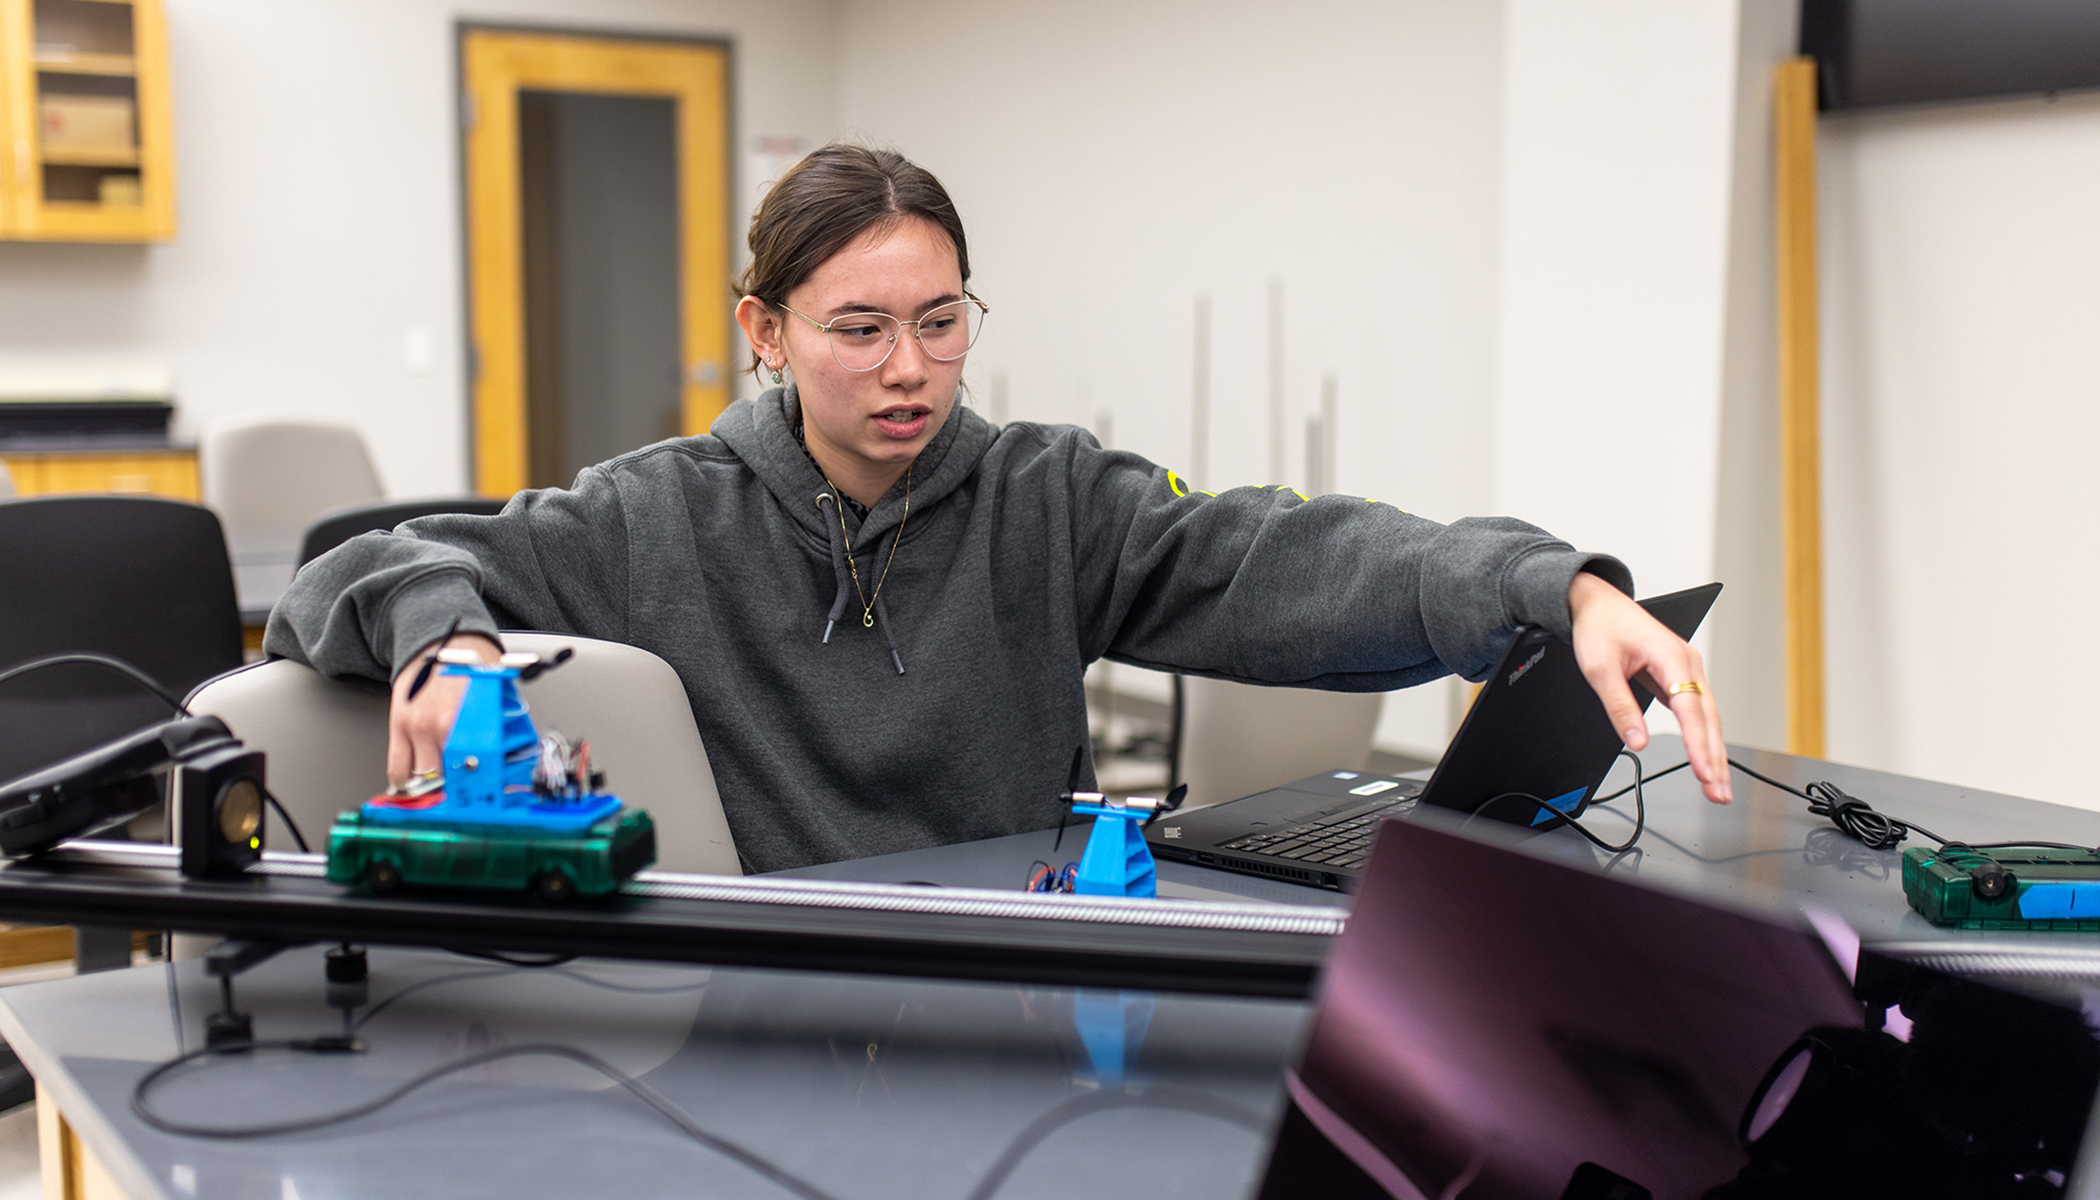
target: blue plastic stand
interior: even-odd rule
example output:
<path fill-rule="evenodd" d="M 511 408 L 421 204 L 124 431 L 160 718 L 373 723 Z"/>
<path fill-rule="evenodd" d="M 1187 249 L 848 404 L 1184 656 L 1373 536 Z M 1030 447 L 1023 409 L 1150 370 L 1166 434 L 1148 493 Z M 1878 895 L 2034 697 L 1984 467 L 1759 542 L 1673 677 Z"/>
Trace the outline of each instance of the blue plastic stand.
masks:
<path fill-rule="evenodd" d="M 1080 894 L 1137 897 L 1155 897 L 1157 893 L 1155 862 L 1142 833 L 1143 822 L 1152 813 L 1101 804 L 1074 803 L 1071 812 L 1095 817 L 1085 852 L 1080 861 L 1074 890 Z"/>
<path fill-rule="evenodd" d="M 508 788 L 529 789 L 539 738 L 515 685 L 520 672 L 515 668 L 445 664 L 443 675 L 467 675 L 467 688 L 442 755 L 447 802 L 466 808 L 502 805 Z"/>
<path fill-rule="evenodd" d="M 467 677 L 467 688 L 443 752 L 444 797 L 440 803 L 424 809 L 369 803 L 362 810 L 365 819 L 385 824 L 494 825 L 569 834 L 580 833 L 605 816 L 621 809 L 618 796 L 581 790 L 573 797 L 541 796 L 533 790 L 532 777 L 539 753 L 539 736 L 517 689 L 519 668 L 446 663 L 443 674 Z"/>

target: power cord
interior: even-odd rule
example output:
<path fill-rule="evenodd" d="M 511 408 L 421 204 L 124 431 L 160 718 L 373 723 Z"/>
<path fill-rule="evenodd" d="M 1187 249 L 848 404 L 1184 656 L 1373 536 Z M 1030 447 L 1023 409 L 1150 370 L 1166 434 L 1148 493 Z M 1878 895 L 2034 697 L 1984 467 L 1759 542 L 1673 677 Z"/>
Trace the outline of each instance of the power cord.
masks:
<path fill-rule="evenodd" d="M 154 1086 L 184 1067 L 217 1056 L 239 1056 L 261 1051 L 319 1054 L 365 1053 L 366 1043 L 357 1035 L 364 1025 L 394 1001 L 425 986 L 492 974 L 488 972 L 440 977 L 413 984 L 371 1007 L 361 1019 L 352 1020 L 351 1009 L 364 1003 L 364 950 L 345 942 L 340 953 L 355 969 L 338 973 L 335 950 L 329 955 L 329 1003 L 343 1008 L 344 1033 L 314 1038 L 258 1040 L 246 1036 L 182 1053 L 156 1065 L 135 1083 L 130 1104 L 135 1115 L 150 1127 L 173 1135 L 222 1140 L 243 1140 L 315 1131 L 376 1113 L 437 1080 L 493 1062 L 518 1057 L 552 1057 L 574 1062 L 609 1078 L 662 1115 L 690 1139 L 738 1163 L 804 1200 L 839 1199 L 739 1143 L 708 1131 L 679 1106 L 648 1085 L 582 1049 L 548 1042 L 495 1048 L 428 1069 L 371 1100 L 321 1115 L 249 1125 L 204 1125 L 172 1118 L 155 1111 L 147 1096 Z M 1193 1090 L 1127 1085 L 1071 1097 L 1033 1120 L 1009 1142 L 969 1194 L 969 1200 L 990 1200 L 1034 1148 L 1062 1127 L 1091 1114 L 1119 1108 L 1146 1107 L 1195 1113 L 1263 1134 L 1268 1124 L 1261 1113 Z M 178 1051 L 182 1040 L 179 1000 L 171 963 L 168 980 L 171 1013 L 176 1015 Z M 630 988 L 560 971 L 587 983 L 623 991 L 652 992 L 686 989 Z M 231 974 L 221 979 L 231 1009 Z M 454 950 L 482 958 L 496 955 Z M 558 967 L 556 961 L 536 965 Z"/>
<path fill-rule="evenodd" d="M 185 705 L 158 681 L 140 669 L 115 657 L 96 653 L 76 652 L 49 656 L 19 664 L 0 673 L 0 683 L 50 667 L 72 664 L 96 666 L 123 675 L 168 705 L 171 709 L 185 717 L 192 715 Z"/>
<path fill-rule="evenodd" d="M 1843 832 L 1874 850 L 1893 850 L 1914 831 L 1943 846 L 1949 841 L 1914 822 L 1903 821 L 1877 811 L 1868 803 L 1853 797 L 1828 781 L 1811 782 L 1803 789 L 1793 787 L 1764 775 L 1731 758 L 1728 765 L 1756 780 L 1806 800 L 1811 814 L 1827 818 Z"/>
<path fill-rule="evenodd" d="M 323 1054 L 363 1053 L 364 1043 L 352 1035 L 225 1043 L 183 1053 L 152 1068 L 134 1087 L 131 1104 L 135 1116 L 154 1129 L 173 1135 L 221 1140 L 240 1140 L 310 1132 L 373 1114 L 444 1077 L 508 1058 L 549 1057 L 575 1062 L 610 1079 L 655 1110 L 695 1142 L 729 1158 L 804 1200 L 840 1200 L 741 1144 L 706 1130 L 679 1106 L 648 1085 L 584 1050 L 548 1042 L 498 1048 L 467 1056 L 423 1072 L 372 1100 L 318 1116 L 241 1126 L 202 1125 L 165 1117 L 153 1109 L 146 1096 L 154 1085 L 182 1067 L 206 1058 L 271 1050 Z M 1034 1120 L 1009 1143 L 969 1194 L 969 1200 L 990 1200 L 1034 1148 L 1063 1126 L 1093 1113 L 1128 1107 L 1145 1107 L 1190 1112 L 1240 1126 L 1258 1134 L 1268 1129 L 1260 1113 L 1195 1091 L 1127 1086 L 1073 1097 Z"/>
<path fill-rule="evenodd" d="M 1197 1092 L 1173 1089 L 1126 1087 L 1078 1095 L 1037 1118 L 1013 1139 L 973 1189 L 966 1200 L 990 1200 L 1027 1155 L 1048 1136 L 1073 1121 L 1093 1113 L 1127 1107 L 1148 1107 L 1195 1113 L 1240 1126 L 1259 1134 L 1267 1134 L 1269 1122 L 1250 1109 Z"/>
<path fill-rule="evenodd" d="M 1915 832 L 1944 849 L 1988 850 L 1993 849 L 2057 849 L 2082 851 L 2100 856 L 2100 848 L 2088 845 L 2030 840 L 1972 843 L 1947 839 L 1913 821 L 1901 819 L 1882 812 L 1829 781 L 1813 781 L 1801 789 L 1768 776 L 1730 757 L 1728 765 L 1753 779 L 1807 801 L 1809 813 L 1829 819 L 1838 830 L 1872 850 L 1894 850 Z M 1638 757 L 1623 749 L 1620 754 L 1635 759 L 1636 783 L 1593 800 L 1591 805 L 1607 803 L 1633 790 L 1638 800 L 1643 781 Z M 1647 783 L 1690 766 L 1687 760 L 1645 777 Z M 1587 837 L 1589 833 L 1571 820 L 1567 822 Z M 1639 838 L 1641 825 L 1637 819 L 1634 840 Z"/>
<path fill-rule="evenodd" d="M 515 955 L 507 952 L 456 948 L 446 948 L 448 953 L 466 957 L 475 958 L 520 968 L 539 969 L 562 966 L 579 958 L 580 954 L 549 954 L 534 956 Z"/>
<path fill-rule="evenodd" d="M 262 791 L 263 798 L 275 812 L 301 853 L 312 853 L 297 824 L 273 793 L 265 787 Z"/>
<path fill-rule="evenodd" d="M 168 1118 L 153 1110 L 146 1095 L 154 1084 L 185 1065 L 212 1056 L 268 1050 L 314 1053 L 355 1053 L 363 1049 L 353 1038 L 323 1038 L 229 1043 L 188 1052 L 157 1065 L 135 1084 L 131 1107 L 140 1120 L 162 1132 L 183 1136 L 227 1140 L 269 1137 L 312 1131 L 352 1120 L 382 1110 L 420 1088 L 445 1077 L 508 1058 L 549 1057 L 572 1061 L 606 1076 L 658 1112 L 692 1140 L 743 1165 L 787 1191 L 810 1200 L 838 1200 L 834 1196 L 737 1143 L 705 1130 L 678 1106 L 647 1085 L 586 1051 L 547 1042 L 504 1047 L 466 1056 L 424 1072 L 370 1101 L 318 1116 L 243 1126 L 202 1125 Z"/>

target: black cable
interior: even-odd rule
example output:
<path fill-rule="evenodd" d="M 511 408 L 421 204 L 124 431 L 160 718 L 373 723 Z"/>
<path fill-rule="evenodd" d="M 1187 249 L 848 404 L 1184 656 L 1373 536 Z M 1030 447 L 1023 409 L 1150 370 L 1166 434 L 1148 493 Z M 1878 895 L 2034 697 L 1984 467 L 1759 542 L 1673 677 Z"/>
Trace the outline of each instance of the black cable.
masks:
<path fill-rule="evenodd" d="M 557 967 L 573 961 L 581 956 L 577 954 L 550 954 L 533 957 L 512 955 L 505 952 L 454 948 L 447 947 L 448 953 L 490 961 L 516 967 L 534 969 Z"/>
<path fill-rule="evenodd" d="M 1828 817 L 1842 830 L 1873 849 L 1893 849 L 1912 832 L 1918 833 L 1944 849 L 2058 849 L 2080 851 L 2100 855 L 2100 847 L 2058 842 L 2025 840 L 1977 843 L 1946 839 L 1913 821 L 1904 821 L 1876 811 L 1867 803 L 1850 796 L 1835 785 L 1826 781 L 1812 782 L 1804 789 L 1797 789 L 1763 775 L 1731 758 L 1730 765 L 1760 781 L 1807 800 L 1812 814 Z"/>
<path fill-rule="evenodd" d="M 1260 1134 L 1267 1134 L 1268 1122 L 1250 1109 L 1197 1092 L 1129 1087 L 1088 1093 L 1073 1098 L 1037 1118 L 1009 1143 L 971 1192 L 966 1200 L 990 1200 L 1028 1153 L 1060 1127 L 1089 1114 L 1124 1107 L 1150 1107 L 1186 1111 L 1236 1124 Z"/>
<path fill-rule="evenodd" d="M 1916 822 L 1901 819 L 1881 812 L 1829 781 L 1814 781 L 1800 789 L 1770 777 L 1730 757 L 1728 765 L 1756 780 L 1805 800 L 1812 815 L 1826 817 L 1842 832 L 1873 851 L 1894 850 L 1914 832 L 1935 843 L 1940 849 L 2058 849 L 2088 852 L 2100 858 L 2100 847 L 2048 841 L 2017 841 L 1971 843 L 1946 839 Z M 1689 766 L 1688 760 L 1646 777 L 1649 782 Z M 1591 801 L 1598 804 L 1614 800 L 1629 788 Z M 1630 787 L 1638 790 L 1640 780 Z"/>
<path fill-rule="evenodd" d="M 1597 847 L 1615 855 L 1631 850 L 1640 839 L 1645 827 L 1644 779 L 1641 761 L 1631 750 L 1620 749 L 1617 754 L 1632 761 L 1635 778 L 1630 787 L 1636 799 L 1637 812 L 1634 831 L 1624 843 L 1615 845 L 1605 841 L 1590 831 L 1573 817 L 1554 808 L 1541 798 L 1525 792 L 1507 792 L 1495 795 L 1475 806 L 1467 818 L 1468 823 L 1491 805 L 1507 799 L 1520 799 L 1556 814 L 1565 824 Z"/>
<path fill-rule="evenodd" d="M 540 966 L 564 978 L 607 991 L 633 995 L 666 995 L 703 989 L 711 985 L 709 981 L 685 982 L 668 986 L 641 986 L 609 982 L 575 971 L 562 969 L 563 962 L 548 962 Z M 508 973 L 494 968 L 482 968 L 425 979 L 405 986 L 369 1007 L 355 1022 L 354 1029 L 362 1029 L 380 1013 L 401 999 L 426 988 L 458 981 L 490 978 Z M 489 952 L 452 950 L 448 952 L 495 961 L 514 968 L 532 968 L 532 964 L 507 962 L 492 958 Z"/>
<path fill-rule="evenodd" d="M 155 1066 L 135 1084 L 130 1107 L 148 1126 L 173 1135 L 224 1140 L 240 1140 L 306 1132 L 345 1123 L 379 1111 L 438 1079 L 506 1058 L 536 1056 L 564 1058 L 601 1073 L 650 1106 L 693 1140 L 735 1161 L 805 1200 L 838 1199 L 740 1144 L 707 1131 L 680 1107 L 648 1086 L 582 1049 L 547 1043 L 498 1048 L 461 1058 L 423 1072 L 373 1100 L 319 1116 L 245 1126 L 209 1126 L 168 1119 L 151 1109 L 146 1096 L 153 1085 L 181 1067 L 215 1055 L 236 1055 L 273 1049 L 296 1053 L 362 1053 L 365 1045 L 353 1034 L 387 1005 L 422 986 L 493 973 L 480 971 L 476 976 L 456 975 L 414 984 L 375 1006 L 341 1036 L 230 1043 L 184 1052 Z M 970 1200 L 990 1200 L 1030 1152 L 1059 1128 L 1092 1113 L 1127 1107 L 1147 1107 L 1188 1112 L 1235 1124 L 1261 1135 L 1269 1123 L 1253 1110 L 1194 1091 L 1127 1086 L 1075 1096 L 1034 1120 L 1011 1140 L 969 1195 Z M 564 971 L 558 973 L 617 990 L 630 990 Z M 496 957 L 488 952 L 452 951 L 477 957 Z M 176 1003 L 172 973 L 169 980 L 171 1004 Z"/>
<path fill-rule="evenodd" d="M 176 712 L 186 717 L 192 715 L 185 705 L 158 681 L 140 669 L 115 657 L 94 653 L 81 652 L 54 655 L 19 664 L 0 673 L 0 683 L 49 667 L 68 664 L 94 665 L 122 674 L 150 692 Z"/>
<path fill-rule="evenodd" d="M 372 1005 L 355 1022 L 354 1029 L 361 1029 L 388 1007 L 412 994 L 430 987 L 466 979 L 484 979 L 507 973 L 490 967 L 477 969 L 421 980 L 403 987 Z"/>
<path fill-rule="evenodd" d="M 637 1079 L 585 1051 L 548 1042 L 505 1047 L 469 1055 L 421 1073 L 373 1100 L 319 1116 L 244 1126 L 210 1126 L 169 1119 L 152 1110 L 145 1097 L 152 1085 L 182 1066 L 209 1056 L 267 1050 L 316 1053 L 351 1052 L 359 1045 L 350 1039 L 323 1038 L 222 1044 L 182 1054 L 151 1069 L 134 1087 L 131 1108 L 141 1121 L 162 1132 L 183 1136 L 229 1140 L 270 1137 L 322 1129 L 377 1112 L 438 1079 L 506 1058 L 555 1057 L 578 1063 L 611 1079 L 670 1121 L 691 1139 L 739 1163 L 788 1191 L 809 1200 L 838 1200 L 833 1196 L 737 1143 L 707 1131 L 675 1104 Z"/>
<path fill-rule="evenodd" d="M 1611 802 L 1635 790 L 1639 784 L 1630 784 L 1611 793 L 1593 798 L 1589 803 L 1590 807 Z M 1690 762 L 1687 760 L 1647 776 L 1643 782 L 1650 783 L 1690 766 Z"/>
<path fill-rule="evenodd" d="M 1806 800 L 1811 814 L 1826 817 L 1841 830 L 1872 849 L 1894 850 L 1913 830 L 1940 845 L 1947 845 L 1947 840 L 1918 824 L 1900 820 L 1878 811 L 1868 804 L 1851 796 L 1827 781 L 1812 782 L 1803 790 L 1768 777 L 1731 758 L 1728 764 L 1757 780 Z"/>
<path fill-rule="evenodd" d="M 263 789 L 262 794 L 264 799 L 276 812 L 280 820 L 286 828 L 301 853 L 311 853 L 308 845 L 296 823 L 278 799 L 268 789 Z"/>
<path fill-rule="evenodd" d="M 0 673 L 0 683 L 49 667 L 69 664 L 92 665 L 119 673 L 144 688 L 185 718 L 193 715 L 186 705 L 147 673 L 113 656 L 82 652 L 49 656 L 18 665 Z M 311 853 L 309 846 L 296 823 L 275 795 L 264 788 L 262 794 L 264 799 L 277 813 L 301 853 Z"/>

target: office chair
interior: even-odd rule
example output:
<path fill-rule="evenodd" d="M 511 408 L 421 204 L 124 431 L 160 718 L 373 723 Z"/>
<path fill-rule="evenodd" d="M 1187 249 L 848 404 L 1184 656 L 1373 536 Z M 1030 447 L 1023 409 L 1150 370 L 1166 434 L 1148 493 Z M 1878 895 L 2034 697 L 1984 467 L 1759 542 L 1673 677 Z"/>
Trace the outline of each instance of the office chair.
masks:
<path fill-rule="evenodd" d="M 129 496 L 69 495 L 0 499 L 0 563 L 6 564 L 0 595 L 0 671 L 41 656 L 86 651 L 112 656 L 140 668 L 176 695 L 242 662 L 241 630 L 225 540 L 218 518 L 207 508 L 169 499 Z M 137 685 L 94 667 L 66 665 L 0 683 L 0 781 L 20 775 L 171 715 L 167 705 Z"/>
<path fill-rule="evenodd" d="M 593 762 L 605 765 L 608 790 L 651 812 L 658 831 L 657 869 L 724 875 L 742 874 L 712 773 L 685 691 L 670 665 L 647 651 L 625 644 L 565 635 L 505 632 L 506 648 L 551 656 L 564 646 L 576 652 L 569 662 L 519 686 L 538 726 L 589 740 Z M 246 666 L 204 683 L 186 701 L 193 712 L 219 716 L 244 743 L 265 750 L 268 787 L 294 818 L 313 851 L 322 852 L 335 813 L 358 806 L 384 788 L 389 693 L 377 683 L 331 681 L 307 666 L 286 659 Z M 271 847 L 291 849 L 291 838 L 273 830 Z"/>
<path fill-rule="evenodd" d="M 350 426 L 274 420 L 244 422 L 206 430 L 200 450 L 203 501 L 224 520 L 242 613 L 252 623 L 259 623 L 292 579 L 302 532 L 318 514 L 340 506 L 377 499 L 385 493 L 360 434 Z"/>
<path fill-rule="evenodd" d="M 366 532 L 390 530 L 402 522 L 424 516 L 444 514 L 494 515 L 502 510 L 507 501 L 477 497 L 457 497 L 361 503 L 339 507 L 320 514 L 306 530 L 301 540 L 296 561 L 300 567 L 353 537 Z"/>
<path fill-rule="evenodd" d="M 1343 693 L 1298 688 L 1264 687 L 1189 676 L 1183 682 L 1185 705 L 1178 758 L 1180 778 L 1190 786 L 1184 807 L 1191 808 L 1227 801 L 1331 769 L 1363 770 L 1367 764 L 1383 699 L 1381 693 Z"/>

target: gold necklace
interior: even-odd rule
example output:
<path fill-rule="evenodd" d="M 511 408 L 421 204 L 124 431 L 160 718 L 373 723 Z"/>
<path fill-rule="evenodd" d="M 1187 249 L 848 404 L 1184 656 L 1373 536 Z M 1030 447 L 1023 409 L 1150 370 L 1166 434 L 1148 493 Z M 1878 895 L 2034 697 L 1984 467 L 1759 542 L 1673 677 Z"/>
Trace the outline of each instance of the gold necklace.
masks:
<path fill-rule="evenodd" d="M 863 628 L 871 628 L 874 623 L 873 605 L 879 596 L 894 560 L 909 513 L 912 474 L 916 461 L 907 468 L 906 485 L 903 507 L 892 548 L 872 597 L 863 592 L 858 576 L 851 542 L 843 518 L 843 494 L 825 473 L 826 484 L 831 487 L 840 524 L 842 538 L 845 542 L 850 576 L 854 584 L 856 594 L 863 606 Z"/>

